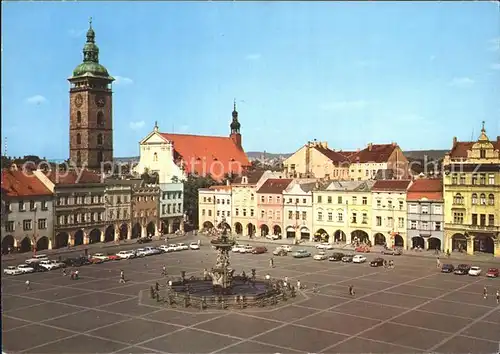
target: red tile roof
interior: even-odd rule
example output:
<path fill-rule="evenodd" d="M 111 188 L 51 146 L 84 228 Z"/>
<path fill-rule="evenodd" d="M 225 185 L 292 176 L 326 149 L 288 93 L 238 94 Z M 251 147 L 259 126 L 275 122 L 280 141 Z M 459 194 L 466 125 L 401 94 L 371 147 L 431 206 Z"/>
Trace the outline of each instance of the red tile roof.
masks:
<path fill-rule="evenodd" d="M 377 180 L 374 185 L 372 189 L 372 191 L 406 191 L 411 182 L 410 180 Z"/>
<path fill-rule="evenodd" d="M 467 151 L 472 149 L 472 147 L 476 142 L 477 141 L 469 142 L 459 142 L 457 141 L 452 148 L 450 152 L 450 156 L 452 159 L 455 158 L 467 158 Z M 495 149 L 500 150 L 500 139 L 499 141 L 497 137 L 497 141 L 490 141 L 493 145 Z"/>
<path fill-rule="evenodd" d="M 102 175 L 88 170 L 79 170 L 78 172 L 74 170 L 68 171 L 60 171 L 52 170 L 44 173 L 52 183 L 57 184 L 65 184 L 90 183 L 99 183 L 103 182 Z"/>
<path fill-rule="evenodd" d="M 443 185 L 441 179 L 418 179 L 413 182 L 413 184 L 408 188 L 407 197 L 408 200 L 419 200 L 425 198 L 431 200 L 443 200 Z"/>
<path fill-rule="evenodd" d="M 232 184 L 234 185 L 241 184 L 242 184 L 242 177 L 245 176 L 247 177 L 247 181 L 249 185 L 256 184 L 257 184 L 264 174 L 266 170 L 259 169 L 261 170 L 246 171 L 242 173 L 242 176 L 239 176 L 235 178 Z"/>
<path fill-rule="evenodd" d="M 328 158 L 335 164 L 337 165 L 343 163 L 348 163 L 350 162 L 347 156 L 344 155 L 340 153 L 321 146 L 315 146 L 315 149 L 324 155 Z"/>
<path fill-rule="evenodd" d="M 1 183 L 2 193 L 9 197 L 22 197 L 47 196 L 52 195 L 52 192 L 35 176 L 31 173 L 26 173 L 21 170 L 10 170 L 4 169 L 2 172 L 2 181 Z"/>
<path fill-rule="evenodd" d="M 368 146 L 364 149 L 357 152 L 341 152 L 344 156 L 348 157 L 351 162 L 368 163 L 382 163 L 387 162 L 389 158 L 394 151 L 398 145 L 396 144 L 373 144 L 370 146 Z"/>
<path fill-rule="evenodd" d="M 257 193 L 274 194 L 281 194 L 288 186 L 293 180 L 291 179 L 267 179 L 257 192 Z"/>
<path fill-rule="evenodd" d="M 218 190 L 231 191 L 232 187 L 229 185 L 213 185 L 215 186 L 211 186 L 207 189 L 212 190 Z"/>
<path fill-rule="evenodd" d="M 247 156 L 244 151 L 239 148 L 230 137 L 210 136 L 165 133 L 161 133 L 162 137 L 173 143 L 176 158 L 183 161 L 185 172 L 189 174 L 193 173 L 204 176 L 210 173 L 215 180 L 220 180 L 224 178 L 225 174 L 235 174 L 239 175 L 247 168 L 251 166 Z"/>

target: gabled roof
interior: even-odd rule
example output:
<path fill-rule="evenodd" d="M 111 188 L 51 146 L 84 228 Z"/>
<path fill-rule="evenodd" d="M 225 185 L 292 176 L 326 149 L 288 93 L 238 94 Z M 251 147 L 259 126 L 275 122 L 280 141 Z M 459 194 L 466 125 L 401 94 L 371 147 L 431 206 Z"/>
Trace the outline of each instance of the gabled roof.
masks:
<path fill-rule="evenodd" d="M 291 179 L 267 179 L 263 184 L 256 193 L 277 194 L 281 194 L 288 186 L 293 180 Z"/>
<path fill-rule="evenodd" d="M 244 177 L 248 178 L 247 179 L 247 183 L 250 185 L 255 184 L 257 184 L 266 171 L 264 170 L 255 170 L 251 171 L 247 171 L 243 172 L 243 174 L 239 176 L 234 179 L 233 184 L 242 184 L 243 178 Z"/>
<path fill-rule="evenodd" d="M 443 200 L 443 184 L 441 179 L 416 179 L 408 189 L 407 194 L 407 200 L 419 200 L 425 198 L 431 200 Z"/>
<path fill-rule="evenodd" d="M 394 143 L 392 144 L 370 144 L 364 149 L 357 152 L 341 152 L 344 156 L 348 157 L 351 162 L 368 163 L 382 163 L 387 162 L 389 158 L 398 146 L 398 145 Z"/>
<path fill-rule="evenodd" d="M 344 155 L 338 152 L 334 151 L 322 146 L 315 146 L 314 148 L 319 152 L 321 153 L 329 159 L 336 165 L 344 163 L 348 164 L 349 163 L 350 163 L 349 159 Z"/>
<path fill-rule="evenodd" d="M 235 174 L 239 175 L 247 168 L 251 165 L 244 151 L 238 147 L 230 137 L 193 135 L 183 134 L 160 133 L 161 136 L 172 143 L 177 157 L 183 160 L 185 172 L 189 174 L 194 173 L 201 175 L 211 174 L 214 179 L 219 180 L 223 178 L 225 174 Z"/>
<path fill-rule="evenodd" d="M 344 191 L 363 192 L 367 192 L 371 190 L 375 183 L 374 181 L 333 181 L 323 189 L 329 191 Z"/>
<path fill-rule="evenodd" d="M 467 158 L 467 151 L 472 149 L 473 145 L 477 143 L 477 141 L 471 142 L 459 142 L 457 141 L 454 145 L 449 153 L 450 154 L 450 158 L 454 159 L 461 158 Z M 499 150 L 500 150 L 500 142 L 499 140 L 495 141 L 488 141 L 493 145 L 494 149 Z"/>
<path fill-rule="evenodd" d="M 45 172 L 44 173 L 49 180 L 56 185 L 66 185 L 87 183 L 90 184 L 101 183 L 103 182 L 103 178 L 101 174 L 97 173 L 85 169 L 83 170 L 79 170 L 78 172 L 74 170 L 66 171 L 58 171 L 54 170 Z"/>
<path fill-rule="evenodd" d="M 406 191 L 408 187 L 411 183 L 413 181 L 407 180 L 380 180 L 376 181 L 371 191 Z"/>
<path fill-rule="evenodd" d="M 9 197 L 24 197 L 47 196 L 53 195 L 52 193 L 34 174 L 19 170 L 12 170 L 4 169 L 2 172 L 2 181 L 1 183 L 2 193 Z"/>

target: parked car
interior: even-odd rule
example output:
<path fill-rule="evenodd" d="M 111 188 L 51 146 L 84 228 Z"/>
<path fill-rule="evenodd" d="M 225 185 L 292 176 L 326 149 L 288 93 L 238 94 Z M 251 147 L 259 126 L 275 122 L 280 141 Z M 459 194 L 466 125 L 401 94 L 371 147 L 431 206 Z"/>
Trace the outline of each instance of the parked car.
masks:
<path fill-rule="evenodd" d="M 346 256 L 342 257 L 342 262 L 349 263 L 353 261 L 353 257 L 355 256 L 352 255 L 344 255 Z"/>
<path fill-rule="evenodd" d="M 444 273 L 453 273 L 455 271 L 455 267 L 451 264 L 443 264 L 441 268 L 441 272 Z"/>
<path fill-rule="evenodd" d="M 31 273 L 35 272 L 35 268 L 29 265 L 25 264 L 21 264 L 17 266 L 17 269 L 21 270 L 23 274 L 24 273 Z"/>
<path fill-rule="evenodd" d="M 74 258 L 68 258 L 63 261 L 66 265 L 67 266 L 75 267 L 79 267 L 83 265 L 87 265 L 91 263 L 87 257 L 76 257 Z"/>
<path fill-rule="evenodd" d="M 161 244 L 158 248 L 160 251 L 165 253 L 170 252 L 169 250 L 169 246 L 166 244 L 162 245 Z"/>
<path fill-rule="evenodd" d="M 322 261 L 327 259 L 328 257 L 324 251 L 321 251 L 319 252 L 313 256 L 313 259 L 316 260 Z"/>
<path fill-rule="evenodd" d="M 342 261 L 342 258 L 345 256 L 343 255 L 345 254 L 341 253 L 336 252 L 338 253 L 334 253 L 329 257 L 329 261 L 335 262 Z"/>
<path fill-rule="evenodd" d="M 66 264 L 64 262 L 56 260 L 50 260 L 51 263 L 55 265 L 56 268 L 66 268 Z"/>
<path fill-rule="evenodd" d="M 273 255 L 278 256 L 287 256 L 288 252 L 284 249 L 282 247 L 278 247 L 273 251 Z"/>
<path fill-rule="evenodd" d="M 232 247 L 232 252 L 234 252 L 239 253 L 244 247 L 244 245 L 236 244 Z"/>
<path fill-rule="evenodd" d="M 194 250 L 198 250 L 200 249 L 200 245 L 199 247 L 198 242 L 191 242 L 189 246 L 189 249 Z"/>
<path fill-rule="evenodd" d="M 43 267 L 41 267 L 39 263 L 36 263 L 29 265 L 35 269 L 35 272 L 47 272 L 48 270 L 47 268 Z"/>
<path fill-rule="evenodd" d="M 107 256 L 110 261 L 115 261 L 123 259 L 119 256 L 115 254 L 108 254 Z"/>
<path fill-rule="evenodd" d="M 374 259 L 370 262 L 370 266 L 373 267 L 379 267 L 384 265 L 384 259 L 379 257 Z"/>
<path fill-rule="evenodd" d="M 57 265 L 58 264 L 53 263 L 52 261 L 47 259 L 48 260 L 43 260 L 39 262 L 39 266 L 48 270 L 53 270 L 59 268 Z"/>
<path fill-rule="evenodd" d="M 131 259 L 136 257 L 136 255 L 134 251 L 132 250 L 122 250 L 124 251 L 120 251 L 115 255 L 121 258 L 119 259 Z"/>
<path fill-rule="evenodd" d="M 355 252 L 365 253 L 369 253 L 370 251 L 370 247 L 366 246 L 359 246 L 355 248 Z"/>
<path fill-rule="evenodd" d="M 402 254 L 402 251 L 398 248 L 390 249 L 392 248 L 384 248 L 381 253 L 385 255 L 391 255 L 398 256 Z"/>
<path fill-rule="evenodd" d="M 33 257 L 26 260 L 25 263 L 28 264 L 39 263 L 44 260 L 48 260 L 48 256 L 44 254 L 37 254 L 39 255 L 34 255 Z"/>
<path fill-rule="evenodd" d="M 90 264 L 101 264 L 105 262 L 102 258 L 96 258 L 92 256 L 89 259 Z"/>
<path fill-rule="evenodd" d="M 473 276 L 478 276 L 480 275 L 482 271 L 480 267 L 476 266 L 471 266 L 468 272 L 468 275 Z"/>
<path fill-rule="evenodd" d="M 367 258 L 363 255 L 356 255 L 352 258 L 352 262 L 355 263 L 362 263 L 366 262 Z"/>
<path fill-rule="evenodd" d="M 142 244 L 151 242 L 152 240 L 152 238 L 150 237 L 142 237 L 137 240 L 138 245 L 139 244 Z"/>
<path fill-rule="evenodd" d="M 487 274 L 486 272 L 486 277 L 495 278 L 499 277 L 500 273 L 500 272 L 498 268 L 489 268 Z"/>
<path fill-rule="evenodd" d="M 143 248 L 139 248 L 135 250 L 135 253 L 136 257 L 143 257 L 147 256 L 147 253 L 145 249 Z"/>
<path fill-rule="evenodd" d="M 19 275 L 23 274 L 23 271 L 14 266 L 9 266 L 4 269 L 4 274 L 9 275 Z"/>
<path fill-rule="evenodd" d="M 91 258 L 100 259 L 103 261 L 108 261 L 109 259 L 110 258 L 106 255 L 102 253 L 96 253 L 92 255 Z"/>
<path fill-rule="evenodd" d="M 252 253 L 252 252 L 254 248 L 253 246 L 247 245 L 246 246 L 245 245 L 242 249 L 241 248 L 239 253 Z"/>
<path fill-rule="evenodd" d="M 278 235 L 273 235 L 269 234 L 264 237 L 267 239 L 273 240 L 277 240 L 281 237 Z"/>
<path fill-rule="evenodd" d="M 322 242 L 324 243 L 317 244 L 316 247 L 317 249 L 328 250 L 332 250 L 334 248 L 333 245 L 330 244 L 326 242 Z"/>
<path fill-rule="evenodd" d="M 262 246 L 258 246 L 254 247 L 251 253 L 254 254 L 262 254 L 267 252 L 267 248 Z"/>
<path fill-rule="evenodd" d="M 295 258 L 306 258 L 311 256 L 311 253 L 308 251 L 304 249 L 300 249 L 293 253 L 292 256 Z"/>
<path fill-rule="evenodd" d="M 182 251 L 183 250 L 188 250 L 189 248 L 189 246 L 183 243 L 178 243 L 177 245 L 178 249 Z"/>
<path fill-rule="evenodd" d="M 471 267 L 469 266 L 471 265 L 463 264 L 459 264 L 456 269 L 455 268 L 454 274 L 459 275 L 464 275 L 468 274 L 469 271 Z"/>
<path fill-rule="evenodd" d="M 292 246 L 288 245 L 283 245 L 279 246 L 279 247 L 288 252 L 292 252 Z"/>
<path fill-rule="evenodd" d="M 154 247 L 145 247 L 144 249 L 146 253 L 147 256 L 156 255 L 161 253 L 162 252 L 158 249 Z"/>
<path fill-rule="evenodd" d="M 169 244 L 167 248 L 168 252 L 173 252 L 178 251 L 180 250 L 177 245 L 173 244 Z"/>

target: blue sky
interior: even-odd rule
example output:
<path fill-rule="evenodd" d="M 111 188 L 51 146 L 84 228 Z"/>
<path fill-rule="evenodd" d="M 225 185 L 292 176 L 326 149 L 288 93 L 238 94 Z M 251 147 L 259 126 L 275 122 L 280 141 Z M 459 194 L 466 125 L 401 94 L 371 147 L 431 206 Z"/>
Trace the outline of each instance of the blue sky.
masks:
<path fill-rule="evenodd" d="M 246 151 L 292 152 L 310 139 L 328 141 L 331 148 L 353 149 L 373 143 L 398 142 L 403 149 L 449 149 L 454 135 L 464 141 L 478 135 L 483 119 L 491 139 L 500 134 L 500 6 L 491 1 L 465 3 L 351 2 L 187 2 L 2 2 L 2 139 L 8 137 L 8 155 L 36 154 L 52 158 L 67 158 L 69 125 L 68 77 L 81 61 L 88 19 L 92 15 L 101 62 L 117 80 L 114 86 L 114 156 L 138 156 L 138 143 L 158 121 L 161 131 L 228 136 L 233 97 L 237 99 L 244 145 Z"/>

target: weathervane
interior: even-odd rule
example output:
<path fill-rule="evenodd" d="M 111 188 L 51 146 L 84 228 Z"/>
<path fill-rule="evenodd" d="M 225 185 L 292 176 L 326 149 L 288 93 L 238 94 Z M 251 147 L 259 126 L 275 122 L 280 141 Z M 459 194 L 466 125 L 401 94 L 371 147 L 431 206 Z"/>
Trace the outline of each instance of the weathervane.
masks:
<path fill-rule="evenodd" d="M 482 124 L 482 130 L 484 133 L 485 129 L 485 122 L 483 119 Z"/>

